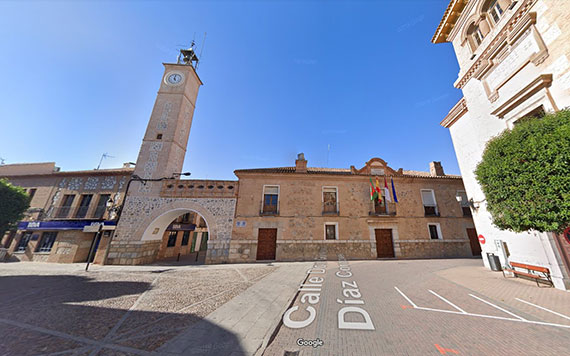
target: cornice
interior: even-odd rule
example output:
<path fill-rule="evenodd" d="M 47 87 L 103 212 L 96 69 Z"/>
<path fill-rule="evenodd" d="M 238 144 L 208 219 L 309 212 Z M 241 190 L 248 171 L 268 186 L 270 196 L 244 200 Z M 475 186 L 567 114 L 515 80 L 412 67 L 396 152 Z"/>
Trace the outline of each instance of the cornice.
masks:
<path fill-rule="evenodd" d="M 468 112 L 468 109 L 465 98 L 461 98 L 453 107 L 446 116 L 440 123 L 440 125 L 446 128 L 450 127 L 460 118 Z"/>
<path fill-rule="evenodd" d="M 522 89 L 504 102 L 504 103 L 495 109 L 491 114 L 502 118 L 509 112 L 519 105 L 534 94 L 541 90 L 541 89 L 550 87 L 553 79 L 553 74 L 542 74 L 535 79 Z"/>
<path fill-rule="evenodd" d="M 466 5 L 469 0 L 451 0 L 437 28 L 435 33 L 432 38 L 432 43 L 441 43 L 445 42 L 449 34 Z"/>

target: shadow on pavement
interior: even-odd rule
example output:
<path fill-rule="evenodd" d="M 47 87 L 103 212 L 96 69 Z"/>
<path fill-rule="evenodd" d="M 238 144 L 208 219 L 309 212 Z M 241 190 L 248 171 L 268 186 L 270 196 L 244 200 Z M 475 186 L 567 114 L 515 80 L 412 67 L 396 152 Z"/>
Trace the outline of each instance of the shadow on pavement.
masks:
<path fill-rule="evenodd" d="M 150 282 L 132 281 L 103 281 L 79 275 L 23 275 L 0 277 L 0 352 L 3 356 L 46 355 L 54 353 L 81 355 L 141 355 L 154 351 L 160 354 L 221 355 L 245 355 L 239 340 L 231 331 L 221 328 L 194 314 L 184 313 L 180 310 L 169 310 L 169 300 L 157 300 L 143 307 L 130 309 L 144 292 L 154 288 Z M 191 334 L 191 339 L 180 337 Z M 195 327 L 197 332 L 188 330 Z M 177 342 L 169 343 L 173 338 Z M 131 278 L 126 274 L 125 279 Z"/>

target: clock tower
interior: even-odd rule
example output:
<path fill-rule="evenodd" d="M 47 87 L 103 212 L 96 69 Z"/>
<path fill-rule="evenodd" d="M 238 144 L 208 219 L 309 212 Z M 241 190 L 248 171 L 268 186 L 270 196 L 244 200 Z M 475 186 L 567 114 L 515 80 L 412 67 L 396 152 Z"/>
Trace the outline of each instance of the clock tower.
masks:
<path fill-rule="evenodd" d="M 173 174 L 181 172 L 184 160 L 198 92 L 202 83 L 196 72 L 196 66 L 198 59 L 194 52 L 193 48 L 181 51 L 177 64 L 164 63 L 164 71 L 157 96 L 143 140 L 137 160 L 134 174 L 144 179 L 156 179 L 173 176 Z M 149 182 L 145 184 L 134 184 L 128 193 L 129 197 L 138 196 L 158 196 L 162 185 L 162 182 Z"/>

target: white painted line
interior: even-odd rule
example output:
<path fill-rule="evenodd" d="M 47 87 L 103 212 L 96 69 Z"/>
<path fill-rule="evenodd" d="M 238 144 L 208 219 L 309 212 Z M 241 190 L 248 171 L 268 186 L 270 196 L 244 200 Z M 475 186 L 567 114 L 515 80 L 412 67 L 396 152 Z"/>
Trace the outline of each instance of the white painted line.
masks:
<path fill-rule="evenodd" d="M 472 294 L 468 294 L 472 297 L 493 307 L 504 312 L 517 318 L 523 321 L 527 320 L 505 309 L 480 298 Z"/>
<path fill-rule="evenodd" d="M 557 312 L 551 310 L 540 306 L 526 301 L 522 300 L 518 298 L 514 298 L 519 301 L 530 305 L 535 307 L 549 312 L 566 319 L 570 320 L 570 317 L 567 316 Z"/>
<path fill-rule="evenodd" d="M 431 293 L 438 297 L 442 300 L 450 305 L 461 312 L 461 313 L 466 314 L 468 313 L 465 311 L 449 301 L 443 297 L 439 295 L 433 291 L 431 290 L 427 290 Z"/>
<path fill-rule="evenodd" d="M 399 287 L 394 287 L 409 303 L 414 307 L 412 308 L 417 308 L 417 305 L 412 302 L 400 289 L 397 288 Z"/>
<path fill-rule="evenodd" d="M 462 313 L 454 311 L 437 309 L 422 307 L 418 307 L 414 309 L 438 312 L 460 315 L 472 316 L 477 317 L 494 319 L 512 321 L 533 324 L 551 326 L 566 328 L 570 329 L 570 325 L 564 325 L 560 324 L 543 322 L 517 319 L 504 317 L 495 316 L 469 313 Z"/>

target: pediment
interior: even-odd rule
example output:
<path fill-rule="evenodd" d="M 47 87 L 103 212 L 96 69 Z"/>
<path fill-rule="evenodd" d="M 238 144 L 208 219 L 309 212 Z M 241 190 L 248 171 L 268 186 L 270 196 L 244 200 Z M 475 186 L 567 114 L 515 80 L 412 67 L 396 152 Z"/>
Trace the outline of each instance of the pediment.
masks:
<path fill-rule="evenodd" d="M 371 158 L 368 162 L 367 161 L 361 169 L 357 169 L 353 166 L 351 166 L 351 170 L 353 174 L 369 175 L 388 176 L 402 175 L 402 168 L 399 168 L 397 171 L 388 166 L 387 162 L 380 158 Z"/>

